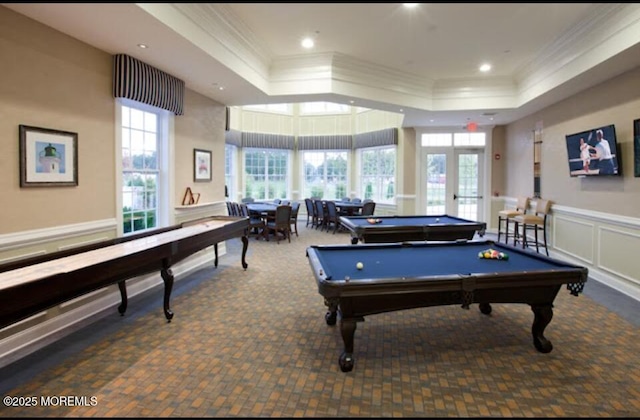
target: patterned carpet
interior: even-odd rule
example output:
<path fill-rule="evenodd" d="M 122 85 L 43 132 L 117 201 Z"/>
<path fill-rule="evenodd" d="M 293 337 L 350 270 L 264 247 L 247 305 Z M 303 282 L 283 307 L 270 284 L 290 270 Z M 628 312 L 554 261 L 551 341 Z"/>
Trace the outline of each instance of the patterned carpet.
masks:
<path fill-rule="evenodd" d="M 552 353 L 544 354 L 535 351 L 530 332 L 533 314 L 527 305 L 495 304 L 490 316 L 482 315 L 475 304 L 470 311 L 456 305 L 416 309 L 369 316 L 357 328 L 355 336 L 355 368 L 344 374 L 337 363 L 343 346 L 338 327 L 325 325 L 325 307 L 304 253 L 309 244 L 349 244 L 349 234 L 314 231 L 301 223 L 290 243 L 250 239 L 247 272 L 240 267 L 240 240 L 228 241 L 229 253 L 221 258 L 219 267 L 207 267 L 177 282 L 172 298 L 173 322 L 167 323 L 162 312 L 162 288 L 132 300 L 124 318 L 118 315 L 114 305 L 113 313 L 51 346 L 0 370 L 3 396 L 35 397 L 36 407 L 0 407 L 1 417 L 636 417 L 640 416 L 640 328 L 584 294 L 574 298 L 563 287 L 554 304 L 554 317 L 544 334 L 555 344 Z"/>

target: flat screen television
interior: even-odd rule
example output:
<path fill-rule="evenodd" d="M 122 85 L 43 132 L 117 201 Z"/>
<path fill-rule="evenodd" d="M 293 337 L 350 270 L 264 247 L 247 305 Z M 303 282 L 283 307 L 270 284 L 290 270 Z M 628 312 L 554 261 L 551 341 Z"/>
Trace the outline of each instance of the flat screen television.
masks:
<path fill-rule="evenodd" d="M 567 147 L 570 176 L 575 177 L 610 176 L 621 176 L 621 171 L 619 157 L 619 149 L 616 138 L 615 126 L 613 124 L 573 134 L 566 135 L 566 143 Z"/>

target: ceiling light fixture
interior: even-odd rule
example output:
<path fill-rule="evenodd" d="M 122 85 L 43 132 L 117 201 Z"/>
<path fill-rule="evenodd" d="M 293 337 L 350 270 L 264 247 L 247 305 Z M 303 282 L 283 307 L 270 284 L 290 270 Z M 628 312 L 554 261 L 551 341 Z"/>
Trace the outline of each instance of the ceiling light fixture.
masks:
<path fill-rule="evenodd" d="M 491 65 L 487 63 L 480 65 L 479 70 L 482 72 L 487 72 L 491 70 Z"/>
<path fill-rule="evenodd" d="M 412 9 L 418 7 L 419 3 L 403 3 L 403 5 L 405 8 Z"/>
<path fill-rule="evenodd" d="M 139 43 L 141 44 L 137 44 L 138 47 L 144 49 L 148 48 L 149 47 L 145 44 Z"/>
<path fill-rule="evenodd" d="M 301 43 L 302 47 L 309 49 L 314 47 L 315 43 L 313 39 L 309 37 L 305 38 L 304 38 Z"/>

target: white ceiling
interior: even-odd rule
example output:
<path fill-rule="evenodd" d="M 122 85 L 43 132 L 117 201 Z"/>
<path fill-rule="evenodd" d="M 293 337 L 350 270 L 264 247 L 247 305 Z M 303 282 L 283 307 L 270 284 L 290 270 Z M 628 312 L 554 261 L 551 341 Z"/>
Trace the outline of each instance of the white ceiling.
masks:
<path fill-rule="evenodd" d="M 596 84 L 640 65 L 640 5 L 633 3 L 421 3 L 417 8 L 408 10 L 398 3 L 5 3 L 7 7 L 111 54 L 126 53 L 185 81 L 188 88 L 229 106 L 263 103 L 299 102 L 325 100 L 405 113 L 404 126 L 462 126 L 471 120 L 481 125 L 506 124 Z M 307 34 L 316 38 L 316 48 L 304 51 L 299 42 Z M 493 71 L 483 74 L 477 69 L 482 62 L 492 63 Z M 137 48 L 140 43 L 148 44 L 148 49 Z"/>

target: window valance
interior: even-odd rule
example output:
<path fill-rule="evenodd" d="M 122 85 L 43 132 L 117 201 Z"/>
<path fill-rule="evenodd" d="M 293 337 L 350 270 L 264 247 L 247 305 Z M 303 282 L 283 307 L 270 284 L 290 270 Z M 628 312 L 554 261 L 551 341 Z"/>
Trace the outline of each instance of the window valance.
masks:
<path fill-rule="evenodd" d="M 295 147 L 295 136 L 290 136 L 277 134 L 255 133 L 242 132 L 242 147 L 259 148 L 288 149 L 293 150 Z"/>
<path fill-rule="evenodd" d="M 332 135 L 330 136 L 302 136 L 298 137 L 298 150 L 335 150 L 350 149 L 352 148 L 353 138 L 351 135 Z"/>
<path fill-rule="evenodd" d="M 123 97 L 170 111 L 177 115 L 183 115 L 185 83 L 181 80 L 143 62 L 125 54 L 115 54 L 114 59 L 114 69 L 113 90 L 114 98 Z"/>
<path fill-rule="evenodd" d="M 242 132 L 238 130 L 230 130 L 225 132 L 225 143 L 239 147 L 242 147 Z"/>
<path fill-rule="evenodd" d="M 398 128 L 390 128 L 382 130 L 365 133 L 357 134 L 354 137 L 353 149 L 390 145 L 398 145 Z"/>

